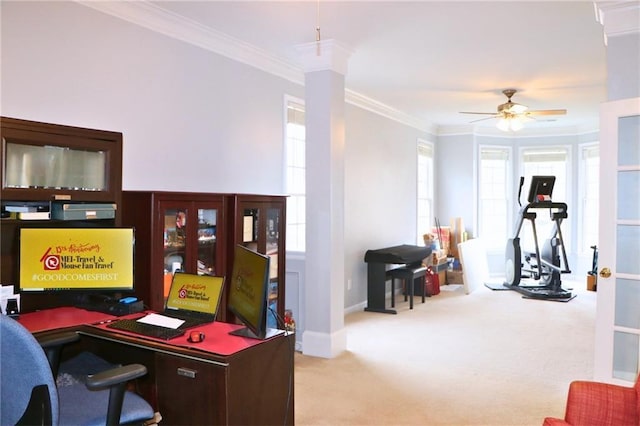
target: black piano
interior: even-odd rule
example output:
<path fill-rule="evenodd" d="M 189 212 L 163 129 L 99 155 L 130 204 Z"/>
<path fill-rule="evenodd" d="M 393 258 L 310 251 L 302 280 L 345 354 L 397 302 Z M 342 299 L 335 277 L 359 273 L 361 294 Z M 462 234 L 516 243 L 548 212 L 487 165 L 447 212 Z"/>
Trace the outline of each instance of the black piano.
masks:
<path fill-rule="evenodd" d="M 405 264 L 408 266 L 419 266 L 423 260 L 431 255 L 431 247 L 408 245 L 400 245 L 376 250 L 368 250 L 365 254 L 364 260 L 367 264 L 367 304 L 366 311 L 396 314 L 396 310 L 385 308 L 386 281 L 391 278 L 387 275 L 386 265 L 391 264 Z"/>

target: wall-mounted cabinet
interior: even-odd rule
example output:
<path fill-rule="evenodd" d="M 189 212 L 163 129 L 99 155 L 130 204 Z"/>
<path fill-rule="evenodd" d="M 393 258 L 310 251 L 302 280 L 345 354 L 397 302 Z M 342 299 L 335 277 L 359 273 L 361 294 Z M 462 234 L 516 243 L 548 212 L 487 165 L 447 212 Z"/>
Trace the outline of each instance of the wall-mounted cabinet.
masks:
<path fill-rule="evenodd" d="M 177 271 L 207 275 L 224 275 L 225 263 L 225 239 L 224 196 L 219 194 L 166 192 L 158 191 L 123 191 L 123 225 L 135 227 L 136 243 L 135 268 L 135 280 L 136 294 L 152 309 L 161 311 L 164 307 L 173 275 Z M 217 318 L 224 318 L 224 309 Z"/>
<path fill-rule="evenodd" d="M 2 142 L 2 157 L 0 163 L 2 180 L 1 185 L 3 200 L 41 201 L 60 200 L 115 203 L 119 205 L 122 183 L 122 133 L 89 129 L 1 117 L 0 135 Z"/>

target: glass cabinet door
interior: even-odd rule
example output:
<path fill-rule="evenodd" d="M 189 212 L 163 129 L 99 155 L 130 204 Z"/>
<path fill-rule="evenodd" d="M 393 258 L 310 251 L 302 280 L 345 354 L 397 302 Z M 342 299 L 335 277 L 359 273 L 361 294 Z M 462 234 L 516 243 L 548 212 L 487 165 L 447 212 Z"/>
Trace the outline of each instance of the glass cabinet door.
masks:
<path fill-rule="evenodd" d="M 268 297 L 269 310 L 273 312 L 278 312 L 279 290 L 279 270 L 278 272 L 279 261 L 278 257 L 279 241 L 280 210 L 276 208 L 267 208 L 266 214 L 265 239 L 266 245 L 265 252 L 270 258 L 270 281 Z M 277 328 L 277 323 L 272 315 L 268 317 L 268 327 Z"/>
<path fill-rule="evenodd" d="M 39 188 L 64 190 L 105 191 L 108 187 L 107 175 L 108 159 L 108 153 L 100 150 L 76 149 L 61 146 L 45 145 L 32 145 L 8 142 L 4 140 L 5 155 L 4 166 L 5 172 L 3 188 Z"/>
<path fill-rule="evenodd" d="M 284 311 L 284 288 L 280 288 L 282 280 L 284 255 L 280 255 L 284 247 L 281 237 L 283 236 L 281 227 L 284 206 L 267 201 L 245 201 L 240 205 L 241 219 L 241 244 L 250 249 L 269 256 L 270 260 L 269 287 L 267 296 L 269 311 L 267 318 L 267 327 L 272 328 L 278 328 L 276 313 L 282 316 Z"/>
<path fill-rule="evenodd" d="M 187 260 L 187 229 L 188 224 L 187 217 L 187 209 L 177 208 L 168 208 L 163 210 L 162 215 L 164 219 L 163 245 L 164 249 L 164 290 L 163 294 L 165 299 L 167 298 L 173 275 L 177 271 L 182 271 Z"/>
<path fill-rule="evenodd" d="M 198 216 L 198 221 L 197 238 L 198 242 L 197 275 L 216 275 L 216 258 L 217 237 L 216 233 L 217 227 L 217 209 L 202 208 L 198 208 L 197 212 Z"/>
<path fill-rule="evenodd" d="M 164 298 L 168 296 L 173 274 L 178 271 L 203 275 L 216 275 L 217 267 L 217 258 L 216 254 L 217 244 L 217 232 L 218 209 L 197 206 L 189 202 L 186 206 L 168 207 L 162 209 L 164 227 L 163 231 L 164 279 Z"/>

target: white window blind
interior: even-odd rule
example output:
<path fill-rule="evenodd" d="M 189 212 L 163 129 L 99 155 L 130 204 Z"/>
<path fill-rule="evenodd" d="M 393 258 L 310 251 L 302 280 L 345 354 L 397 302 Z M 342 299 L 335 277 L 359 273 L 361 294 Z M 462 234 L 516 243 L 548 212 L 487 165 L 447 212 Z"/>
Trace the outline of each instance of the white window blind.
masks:
<path fill-rule="evenodd" d="M 524 206 L 527 197 L 532 175 L 548 175 L 556 177 L 551 200 L 558 202 L 567 202 L 568 196 L 568 189 L 569 151 L 568 147 L 546 147 L 542 148 L 526 148 L 522 150 L 522 174 L 525 178 L 522 194 L 522 202 Z M 539 211 L 536 220 L 536 226 L 540 248 L 551 233 L 553 223 L 547 211 Z M 535 248 L 532 229 L 529 221 L 525 221 L 520 235 L 523 249 L 534 252 Z M 570 253 L 571 233 L 570 218 L 562 221 L 562 233 L 566 251 Z M 569 217 L 573 217 L 570 211 Z"/>
<path fill-rule="evenodd" d="M 488 249 L 504 249 L 512 225 L 510 217 L 511 200 L 510 195 L 509 175 L 511 150 L 506 147 L 479 146 L 479 150 L 478 209 L 478 234 L 483 240 Z"/>
<path fill-rule="evenodd" d="M 421 246 L 424 242 L 423 237 L 424 233 L 430 233 L 434 222 L 433 216 L 434 190 L 434 148 L 432 143 L 418 140 L 417 151 L 417 244 Z"/>
<path fill-rule="evenodd" d="M 305 144 L 306 136 L 304 102 L 287 98 L 286 103 L 285 143 L 286 147 L 286 192 L 289 196 L 287 200 L 287 219 L 286 246 L 288 251 L 305 251 L 305 236 L 306 228 L 305 224 L 306 182 Z"/>
<path fill-rule="evenodd" d="M 580 205 L 580 223 L 578 231 L 578 245 L 580 253 L 584 254 L 592 252 L 591 246 L 598 245 L 599 215 L 599 144 L 581 145 L 580 152 L 581 150 L 579 173 L 580 177 L 579 181 Z"/>

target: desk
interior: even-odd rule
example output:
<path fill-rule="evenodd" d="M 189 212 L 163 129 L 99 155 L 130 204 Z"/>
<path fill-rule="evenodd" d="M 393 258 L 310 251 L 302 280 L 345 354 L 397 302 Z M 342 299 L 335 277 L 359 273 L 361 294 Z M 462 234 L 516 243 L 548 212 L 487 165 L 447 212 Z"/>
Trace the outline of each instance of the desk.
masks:
<path fill-rule="evenodd" d="M 364 260 L 367 264 L 367 304 L 366 311 L 396 314 L 396 309 L 385 309 L 385 284 L 388 279 L 391 279 L 386 270 L 386 264 L 419 264 L 425 258 L 431 254 L 431 249 L 427 247 L 408 245 L 400 245 L 376 250 L 368 250 L 365 254 Z"/>
<path fill-rule="evenodd" d="M 116 317 L 75 308 L 58 308 L 21 315 L 19 321 L 36 335 L 49 333 L 64 329 L 77 331 L 81 336 L 79 345 L 84 350 L 88 350 L 114 363 L 141 363 L 147 367 L 149 373 L 136 381 L 137 390 L 163 417 L 162 424 L 201 425 L 219 425 L 230 424 L 245 425 L 294 424 L 293 361 L 294 334 L 282 335 L 263 341 L 228 335 L 228 332 L 242 326 L 217 322 L 195 328 L 206 333 L 205 341 L 198 344 L 189 343 L 184 335 L 169 342 L 106 328 L 107 322 Z M 141 314 L 130 315 L 135 318 Z"/>

